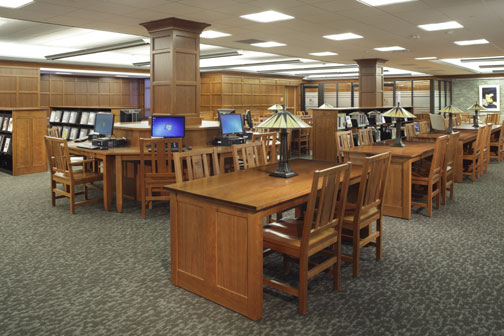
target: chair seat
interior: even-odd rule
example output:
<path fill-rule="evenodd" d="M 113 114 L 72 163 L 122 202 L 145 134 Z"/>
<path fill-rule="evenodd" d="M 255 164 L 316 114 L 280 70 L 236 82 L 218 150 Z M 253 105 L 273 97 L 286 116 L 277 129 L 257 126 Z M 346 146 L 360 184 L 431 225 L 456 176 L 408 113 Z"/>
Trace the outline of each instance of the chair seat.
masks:
<path fill-rule="evenodd" d="M 380 213 L 378 209 L 379 208 L 373 207 L 367 211 L 360 214 L 360 217 L 358 221 L 359 223 L 360 228 L 366 227 L 370 221 L 373 221 L 379 218 Z M 345 229 L 352 230 L 353 226 L 354 219 L 354 215 L 353 214 L 349 214 L 344 217 L 343 222 L 343 229 Z"/>
<path fill-rule="evenodd" d="M 74 178 L 75 183 L 77 184 L 88 183 L 96 181 L 101 180 L 103 179 L 103 175 L 102 173 L 92 172 L 88 172 L 80 170 L 77 170 L 73 172 Z M 63 182 L 68 182 L 70 179 L 68 175 L 60 172 L 56 172 L 53 176 L 55 180 Z"/>

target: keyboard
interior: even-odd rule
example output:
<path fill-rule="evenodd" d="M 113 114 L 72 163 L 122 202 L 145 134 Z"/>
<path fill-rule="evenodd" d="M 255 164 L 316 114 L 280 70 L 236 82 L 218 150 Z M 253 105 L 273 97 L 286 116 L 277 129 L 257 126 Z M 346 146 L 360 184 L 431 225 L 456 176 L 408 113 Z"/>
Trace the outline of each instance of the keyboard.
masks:
<path fill-rule="evenodd" d="M 75 146 L 78 148 L 93 150 L 100 149 L 100 147 L 95 145 L 89 144 L 83 144 Z"/>

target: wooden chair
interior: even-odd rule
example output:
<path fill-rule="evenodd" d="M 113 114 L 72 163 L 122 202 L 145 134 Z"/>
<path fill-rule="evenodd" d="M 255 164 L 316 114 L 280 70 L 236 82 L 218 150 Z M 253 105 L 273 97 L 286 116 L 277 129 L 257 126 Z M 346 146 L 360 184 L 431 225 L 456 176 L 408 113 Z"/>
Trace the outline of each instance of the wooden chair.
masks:
<path fill-rule="evenodd" d="M 232 149 L 234 168 L 235 171 L 240 170 L 240 168 L 245 169 L 256 167 L 264 165 L 268 163 L 266 151 L 264 142 L 257 141 L 245 144 L 235 145 L 232 146 Z"/>
<path fill-rule="evenodd" d="M 358 130 L 358 134 L 359 144 L 362 145 L 370 145 L 374 143 L 374 140 L 372 130 L 371 128 L 366 128 L 368 129 L 360 129 Z"/>
<path fill-rule="evenodd" d="M 170 199 L 169 194 L 163 187 L 165 185 L 175 183 L 176 178 L 172 163 L 173 157 L 171 148 L 173 143 L 177 144 L 178 148 L 182 149 L 182 138 L 168 138 L 160 139 L 154 138 L 144 139 L 139 139 L 140 155 L 140 184 L 141 192 L 142 218 L 146 219 L 146 210 L 147 204 L 151 210 L 153 201 L 167 201 Z"/>
<path fill-rule="evenodd" d="M 60 138 L 60 135 L 59 128 L 55 127 L 52 127 L 47 129 L 47 134 L 49 137 Z"/>
<path fill-rule="evenodd" d="M 487 113 L 485 122 L 488 123 L 495 124 L 499 124 L 500 113 Z"/>
<path fill-rule="evenodd" d="M 440 208 L 440 199 L 442 186 L 441 185 L 441 178 L 443 171 L 443 166 L 448 140 L 448 136 L 445 135 L 437 138 L 433 155 L 432 161 L 424 160 L 426 166 L 422 166 L 412 169 L 413 198 L 418 198 L 422 196 L 427 199 L 427 203 L 412 201 L 411 204 L 415 206 L 427 207 L 428 216 L 432 217 L 432 204 L 434 197 L 436 200 L 436 208 Z M 415 190 L 415 186 L 425 187 L 427 188 L 426 195 Z"/>
<path fill-rule="evenodd" d="M 310 146 L 310 139 L 311 129 L 309 128 L 304 128 L 306 129 L 302 129 L 294 130 L 293 135 L 291 141 L 291 152 L 295 152 L 299 154 L 300 155 L 304 153 L 305 154 L 309 154 Z"/>
<path fill-rule="evenodd" d="M 446 203 L 446 194 L 447 190 L 450 190 L 450 199 L 454 199 L 455 169 L 454 171 L 455 164 L 457 147 L 460 134 L 461 133 L 449 134 L 449 140 L 443 167 L 442 180 L 441 201 L 444 206 Z"/>
<path fill-rule="evenodd" d="M 174 166 L 175 170 L 176 183 L 180 183 L 184 181 L 189 181 L 220 174 L 220 169 L 218 161 L 218 155 L 217 150 L 214 146 L 210 148 L 206 148 L 184 152 L 173 153 Z M 211 159 L 212 165 L 208 164 Z M 184 171 L 184 161 L 186 165 Z"/>
<path fill-rule="evenodd" d="M 487 172 L 490 159 L 490 141 L 492 128 L 493 124 L 486 124 L 483 136 L 481 144 L 480 142 L 481 147 L 480 152 L 480 157 L 481 163 L 479 168 L 480 170 L 480 176 Z"/>
<path fill-rule="evenodd" d="M 430 125 L 429 121 L 419 121 L 419 132 L 420 134 L 424 134 L 429 133 L 430 129 Z"/>
<path fill-rule="evenodd" d="M 339 131 L 335 133 L 337 148 L 337 154 L 338 162 L 344 162 L 345 160 L 344 156 L 342 151 L 345 149 L 353 148 L 354 146 L 352 131 Z"/>
<path fill-rule="evenodd" d="M 252 136 L 252 142 L 260 141 L 263 142 L 266 150 L 267 160 L 269 163 L 273 163 L 278 161 L 277 145 L 277 133 L 275 132 L 267 132 L 269 133 L 264 133 L 258 134 L 254 133 Z"/>
<path fill-rule="evenodd" d="M 52 206 L 56 205 L 56 199 L 67 197 L 70 199 L 70 212 L 75 215 L 75 207 L 78 206 L 97 202 L 103 200 L 103 198 L 99 198 L 88 200 L 88 187 L 95 187 L 91 183 L 103 180 L 103 175 L 98 171 L 96 159 L 87 159 L 80 162 L 82 166 L 80 170 L 74 170 L 70 158 L 67 142 L 66 140 L 53 137 L 45 136 L 45 140 L 46 150 L 48 157 L 51 182 L 51 202 Z M 74 201 L 77 195 L 84 195 L 85 201 L 79 202 Z M 83 186 L 83 191 L 79 192 L 75 192 L 75 188 L 78 184 Z M 63 184 L 63 190 L 57 188 L 57 184 Z"/>
<path fill-rule="evenodd" d="M 304 220 L 284 219 L 267 225 L 264 231 L 263 246 L 277 252 L 299 260 L 299 286 L 296 288 L 264 276 L 263 280 L 264 284 L 279 290 L 298 297 L 298 314 L 305 314 L 307 310 L 307 298 L 308 280 L 326 269 L 332 268 L 333 282 L 333 290 L 338 290 L 340 286 L 341 240 L 341 233 L 343 216 L 348 188 L 351 164 L 347 163 L 338 166 L 314 172 L 312 188 L 308 201 Z M 309 269 L 309 258 L 320 252 L 329 255 L 328 259 Z"/>
<path fill-rule="evenodd" d="M 503 121 L 499 134 L 498 138 L 494 139 L 491 139 L 490 144 L 490 158 L 496 158 L 499 164 L 504 157 L 504 123 Z"/>
<path fill-rule="evenodd" d="M 480 158 L 480 152 L 481 148 L 480 144 L 482 140 L 485 127 L 479 127 L 478 130 L 476 140 L 472 143 L 472 147 L 463 153 L 463 175 L 469 175 L 472 177 L 472 181 L 475 182 L 477 176 L 479 178 L 479 168 L 481 163 Z"/>
<path fill-rule="evenodd" d="M 343 222 L 343 229 L 342 236 L 352 240 L 353 247 L 353 251 L 351 256 L 342 255 L 342 259 L 352 263 L 354 277 L 359 277 L 360 261 L 360 249 L 368 245 L 376 247 L 376 260 L 381 259 L 382 251 L 382 215 L 383 199 L 391 158 L 391 154 L 388 152 L 373 156 L 364 158 L 362 165 L 362 174 L 356 201 L 355 203 L 347 203 L 345 216 Z M 361 236 L 361 230 L 367 229 L 370 234 L 365 237 Z M 375 232 L 372 233 L 372 225 L 376 221 Z"/>
<path fill-rule="evenodd" d="M 411 140 L 415 135 L 416 137 L 416 132 L 414 123 L 406 123 L 404 127 L 405 135 L 407 140 Z"/>
<path fill-rule="evenodd" d="M 463 124 L 473 123 L 473 115 L 472 117 L 470 113 L 461 113 L 463 114 L 459 114 L 462 125 Z"/>

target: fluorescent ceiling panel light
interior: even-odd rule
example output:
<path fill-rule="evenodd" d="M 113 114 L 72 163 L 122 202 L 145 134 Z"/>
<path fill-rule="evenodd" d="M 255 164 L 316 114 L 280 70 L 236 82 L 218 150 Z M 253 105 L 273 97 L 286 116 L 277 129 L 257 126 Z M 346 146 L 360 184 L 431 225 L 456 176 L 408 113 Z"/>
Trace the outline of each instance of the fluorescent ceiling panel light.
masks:
<path fill-rule="evenodd" d="M 324 56 L 334 56 L 338 55 L 338 53 L 326 51 L 327 52 L 318 52 L 310 53 L 310 55 L 315 56 L 323 57 Z"/>
<path fill-rule="evenodd" d="M 47 68 L 40 68 L 40 71 L 43 72 L 55 73 L 58 72 L 70 72 L 74 74 L 76 73 L 83 74 L 106 75 L 112 75 L 116 76 L 118 75 L 131 76 L 144 77 L 148 77 L 151 75 L 148 73 L 140 73 L 130 72 L 110 71 L 88 70 L 75 69 Z"/>
<path fill-rule="evenodd" d="M 291 72 L 295 72 L 317 70 L 327 70 L 348 69 L 358 69 L 358 65 L 334 65 L 330 66 L 311 67 L 293 68 L 285 68 L 273 71 L 264 71 L 264 72 L 272 72 L 276 73 Z M 262 70 L 258 72 L 263 72 Z"/>
<path fill-rule="evenodd" d="M 376 7 L 377 6 L 381 6 L 394 4 L 408 2 L 415 1 L 417 0 L 357 0 L 357 1 L 367 5 L 370 6 Z"/>
<path fill-rule="evenodd" d="M 289 15 L 284 14 L 273 10 L 269 10 L 267 11 L 239 16 L 241 17 L 241 18 L 253 21 L 265 23 L 272 22 L 287 20 L 294 19 L 294 17 Z"/>
<path fill-rule="evenodd" d="M 340 41 L 342 40 L 357 39 L 362 38 L 364 37 L 357 34 L 351 33 L 343 33 L 341 34 L 337 34 L 327 35 L 323 36 L 324 38 L 334 40 Z"/>
<path fill-rule="evenodd" d="M 73 73 L 67 72 L 55 72 L 55 74 L 62 75 L 70 75 Z"/>
<path fill-rule="evenodd" d="M 33 0 L 0 0 L 0 7 L 13 8 L 19 8 L 27 5 L 33 2 Z"/>
<path fill-rule="evenodd" d="M 278 47 L 282 46 L 286 46 L 286 44 L 282 43 L 280 43 L 272 41 L 267 41 L 269 42 L 263 42 L 250 44 L 253 46 L 265 48 Z"/>
<path fill-rule="evenodd" d="M 417 57 L 419 58 L 415 58 L 415 60 L 434 60 L 438 58 L 436 57 Z"/>
<path fill-rule="evenodd" d="M 405 50 L 405 48 L 398 46 L 393 46 L 389 47 L 386 47 L 374 48 L 374 50 L 385 52 L 392 51 L 398 51 Z"/>
<path fill-rule="evenodd" d="M 54 60 L 78 56 L 93 54 L 123 49 L 129 48 L 146 45 L 145 41 L 142 39 L 137 40 L 126 42 L 109 45 L 98 47 L 80 50 L 70 52 L 48 55 L 44 57 L 49 60 Z"/>
<path fill-rule="evenodd" d="M 460 62 L 466 63 L 473 62 L 497 62 L 504 61 L 504 57 L 481 57 L 479 58 L 468 58 L 460 59 Z"/>
<path fill-rule="evenodd" d="M 205 30 L 207 31 L 203 31 L 200 35 L 201 38 L 206 38 L 210 39 L 224 37 L 231 36 L 231 34 L 220 32 L 212 30 Z"/>
<path fill-rule="evenodd" d="M 418 25 L 418 27 L 426 31 L 435 31 L 451 29 L 456 29 L 463 28 L 463 26 L 457 22 L 455 21 L 447 21 L 449 22 L 438 23 L 428 24 Z"/>
<path fill-rule="evenodd" d="M 455 41 L 454 43 L 460 46 L 474 45 L 481 44 L 487 44 L 490 42 L 485 39 L 478 39 L 476 40 L 471 40 L 459 41 Z"/>

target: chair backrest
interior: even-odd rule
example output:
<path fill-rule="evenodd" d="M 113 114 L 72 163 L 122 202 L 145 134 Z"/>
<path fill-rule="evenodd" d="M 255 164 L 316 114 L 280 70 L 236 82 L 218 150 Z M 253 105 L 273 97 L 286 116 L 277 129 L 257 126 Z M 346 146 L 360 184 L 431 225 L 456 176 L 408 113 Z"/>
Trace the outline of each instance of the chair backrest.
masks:
<path fill-rule="evenodd" d="M 59 138 L 60 136 L 59 128 L 55 127 L 52 127 L 47 129 L 47 135 L 50 137 Z"/>
<path fill-rule="evenodd" d="M 436 114 L 429 114 L 432 128 L 434 130 L 446 130 L 445 121 L 445 120 L 442 115 Z"/>
<path fill-rule="evenodd" d="M 342 150 L 352 148 L 354 147 L 354 143 L 353 138 L 352 131 L 339 131 L 335 133 L 337 148 L 337 155 L 339 162 L 343 162 L 343 155 Z"/>
<path fill-rule="evenodd" d="M 370 145 L 374 143 L 373 135 L 371 127 L 366 129 L 359 129 L 358 132 L 359 144 L 362 145 Z"/>
<path fill-rule="evenodd" d="M 220 169 L 218 161 L 218 155 L 217 150 L 214 146 L 210 148 L 206 148 L 184 152 L 173 153 L 176 182 L 177 183 L 183 182 L 184 180 L 194 180 L 211 176 L 211 174 L 216 175 L 220 175 Z M 185 179 L 184 178 L 184 160 L 186 164 L 186 170 Z M 208 164 L 211 159 L 212 165 Z"/>
<path fill-rule="evenodd" d="M 310 237 L 318 234 L 322 231 L 332 229 L 334 234 L 341 235 L 343 217 L 348 190 L 351 167 L 351 162 L 322 170 L 318 170 L 314 172 L 311 192 L 308 201 L 305 215 L 301 241 L 301 251 L 306 253 L 308 248 Z"/>
<path fill-rule="evenodd" d="M 448 145 L 446 152 L 444 166 L 444 170 L 446 170 L 448 166 L 454 167 L 455 163 L 457 147 L 458 142 L 460 135 L 459 131 L 455 133 L 449 135 L 449 141 L 447 147 Z"/>
<path fill-rule="evenodd" d="M 422 134 L 429 133 L 430 129 L 430 125 L 429 121 L 424 121 L 426 120 L 419 122 L 419 130 L 420 134 Z"/>
<path fill-rule="evenodd" d="M 182 138 L 164 138 L 160 139 L 156 138 L 139 138 L 140 156 L 140 173 L 141 179 L 147 177 L 153 177 L 166 179 L 168 181 L 175 180 L 175 175 L 172 162 L 173 158 L 172 148 L 172 143 L 177 144 L 178 149 L 182 151 Z M 151 171 L 149 172 L 146 171 L 146 164 L 149 164 Z"/>
<path fill-rule="evenodd" d="M 485 127 L 485 132 L 482 139 L 483 142 L 481 146 L 484 150 L 489 150 L 491 134 L 492 132 L 492 128 L 493 124 L 489 124 L 487 123 Z"/>
<path fill-rule="evenodd" d="M 461 123 L 463 124 L 466 123 L 471 123 L 473 122 L 473 118 L 470 113 L 461 113 L 463 114 L 459 114 Z"/>
<path fill-rule="evenodd" d="M 278 161 L 277 148 L 277 133 L 275 132 L 268 132 L 266 133 L 257 134 L 255 132 L 252 137 L 252 142 L 260 141 L 263 142 L 266 150 L 267 158 L 269 163 L 273 163 Z"/>
<path fill-rule="evenodd" d="M 486 116 L 486 123 L 498 124 L 499 122 L 500 113 L 488 113 Z"/>
<path fill-rule="evenodd" d="M 407 139 L 408 140 L 412 139 L 416 134 L 416 132 L 415 128 L 414 123 L 406 123 L 405 126 L 404 131 L 405 129 L 405 135 Z"/>
<path fill-rule="evenodd" d="M 499 132 L 498 143 L 501 144 L 504 142 L 504 122 L 503 120 L 500 131 Z"/>
<path fill-rule="evenodd" d="M 45 136 L 45 142 L 48 159 L 50 170 L 51 175 L 58 173 L 64 174 L 62 176 L 68 177 L 73 181 L 73 171 L 71 167 L 70 157 L 67 144 L 67 140 L 48 136 Z"/>
<path fill-rule="evenodd" d="M 381 211 L 383 204 L 383 199 L 391 158 L 391 153 L 389 152 L 363 158 L 362 167 L 362 173 L 356 203 L 356 211 L 353 218 L 357 220 L 360 218 L 360 214 L 366 212 L 372 208 L 376 208 Z"/>
<path fill-rule="evenodd" d="M 435 146 L 433 156 L 430 167 L 429 180 L 440 178 L 442 172 L 445 159 L 448 141 L 449 139 L 447 135 L 436 138 Z"/>
<path fill-rule="evenodd" d="M 233 145 L 232 148 L 234 167 L 235 171 L 240 170 L 240 166 L 244 169 L 252 168 L 264 165 L 268 163 L 267 158 L 265 146 L 263 142 L 259 141 L 245 144 Z M 242 161 L 242 165 L 240 165 L 240 158 Z"/>

